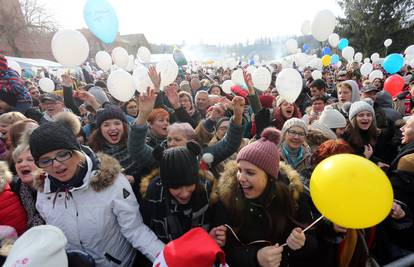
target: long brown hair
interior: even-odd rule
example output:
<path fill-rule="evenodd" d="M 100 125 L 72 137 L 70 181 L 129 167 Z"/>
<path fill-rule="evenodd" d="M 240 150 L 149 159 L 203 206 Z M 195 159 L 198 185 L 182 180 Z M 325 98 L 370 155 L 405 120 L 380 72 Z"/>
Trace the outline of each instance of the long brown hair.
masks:
<path fill-rule="evenodd" d="M 349 135 L 348 142 L 354 149 L 357 148 L 364 149 L 364 141 L 361 135 L 360 130 L 360 129 L 357 124 L 357 120 L 356 115 L 347 126 L 345 130 L 345 134 L 346 133 Z M 378 129 L 376 128 L 375 121 L 375 116 L 373 116 L 371 125 L 370 126 L 367 131 L 368 136 L 369 140 L 368 142 L 370 145 L 374 147 L 377 141 L 378 133 Z"/>
<path fill-rule="evenodd" d="M 102 151 L 104 146 L 107 142 L 105 138 L 103 136 L 100 127 L 93 131 L 89 139 L 88 144 L 93 151 L 96 152 Z M 127 123 L 123 122 L 122 121 L 124 131 L 120 141 L 119 144 L 125 144 L 127 143 L 128 133 L 128 127 Z"/>

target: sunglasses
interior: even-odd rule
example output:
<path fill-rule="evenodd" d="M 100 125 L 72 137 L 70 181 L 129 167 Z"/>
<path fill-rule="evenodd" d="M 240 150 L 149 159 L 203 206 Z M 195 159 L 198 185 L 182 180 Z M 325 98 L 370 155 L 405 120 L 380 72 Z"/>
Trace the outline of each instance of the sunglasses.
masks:
<path fill-rule="evenodd" d="M 48 167 L 52 165 L 54 161 L 63 162 L 72 158 L 73 154 L 73 152 L 69 150 L 64 150 L 57 152 L 55 157 L 53 158 L 49 158 L 39 159 L 37 162 L 38 167 L 43 168 L 44 168 Z"/>

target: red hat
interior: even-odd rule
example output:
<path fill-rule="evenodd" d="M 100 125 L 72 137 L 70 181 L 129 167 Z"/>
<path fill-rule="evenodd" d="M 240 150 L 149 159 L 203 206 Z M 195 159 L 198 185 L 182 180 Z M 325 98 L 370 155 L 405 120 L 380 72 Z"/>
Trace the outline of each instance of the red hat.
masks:
<path fill-rule="evenodd" d="M 225 262 L 225 256 L 223 251 L 204 229 L 200 227 L 192 229 L 179 238 L 168 243 L 154 262 L 153 267 L 211 267 L 215 264 L 217 257 L 221 263 L 220 267 L 227 266 Z"/>
<path fill-rule="evenodd" d="M 263 108 L 272 108 L 273 100 L 274 102 L 275 97 L 271 95 L 261 95 L 259 96 L 260 102 Z"/>

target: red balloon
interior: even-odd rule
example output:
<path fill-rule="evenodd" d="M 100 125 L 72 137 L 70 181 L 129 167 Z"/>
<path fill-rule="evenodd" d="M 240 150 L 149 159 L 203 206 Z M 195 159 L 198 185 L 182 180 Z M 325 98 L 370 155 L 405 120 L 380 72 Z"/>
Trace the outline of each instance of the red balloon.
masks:
<path fill-rule="evenodd" d="M 400 75 L 396 74 L 394 74 L 386 79 L 384 84 L 384 88 L 387 92 L 391 94 L 392 97 L 394 97 L 400 93 L 404 86 L 405 81 L 404 80 Z"/>

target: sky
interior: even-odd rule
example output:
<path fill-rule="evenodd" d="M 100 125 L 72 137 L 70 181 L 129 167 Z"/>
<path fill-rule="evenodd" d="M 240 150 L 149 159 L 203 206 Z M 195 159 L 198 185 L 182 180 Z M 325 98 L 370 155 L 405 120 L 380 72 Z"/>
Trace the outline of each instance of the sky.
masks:
<path fill-rule="evenodd" d="M 186 44 L 231 44 L 263 37 L 292 36 L 301 34 L 300 29 L 303 21 L 307 20 L 311 21 L 317 12 L 323 9 L 328 9 L 340 17 L 343 13 L 335 0 L 207 0 L 203 1 L 197 0 L 116 0 L 108 0 L 115 8 L 119 21 L 119 30 L 121 34 L 144 33 L 149 43 L 182 44 L 184 40 Z M 61 28 L 76 29 L 87 27 L 83 17 L 83 10 L 86 0 L 39 0 L 55 17 Z"/>

